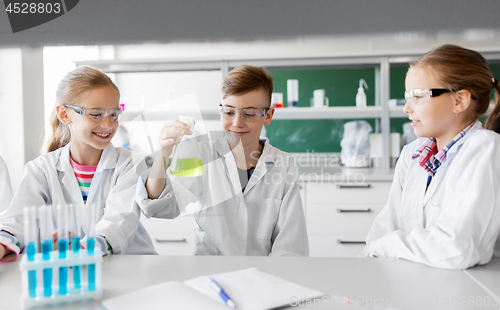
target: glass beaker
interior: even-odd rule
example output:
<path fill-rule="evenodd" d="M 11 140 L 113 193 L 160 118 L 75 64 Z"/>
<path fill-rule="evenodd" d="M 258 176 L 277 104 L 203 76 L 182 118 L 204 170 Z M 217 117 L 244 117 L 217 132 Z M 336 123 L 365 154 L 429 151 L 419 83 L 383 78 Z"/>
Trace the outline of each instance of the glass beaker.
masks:
<path fill-rule="evenodd" d="M 169 168 L 172 175 L 186 177 L 194 177 L 202 175 L 204 172 L 203 162 L 197 140 L 193 135 L 184 135 L 179 143 L 175 146 L 172 157 L 171 163 Z M 180 116 L 179 119 L 190 126 L 190 130 L 193 131 L 194 127 L 194 116 Z"/>

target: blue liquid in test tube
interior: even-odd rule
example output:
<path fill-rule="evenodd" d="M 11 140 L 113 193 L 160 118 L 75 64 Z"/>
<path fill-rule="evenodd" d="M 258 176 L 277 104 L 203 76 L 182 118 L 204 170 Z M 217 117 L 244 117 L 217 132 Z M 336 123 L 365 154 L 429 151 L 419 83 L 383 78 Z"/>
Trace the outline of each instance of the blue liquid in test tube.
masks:
<path fill-rule="evenodd" d="M 67 294 L 67 283 L 68 267 L 59 267 L 59 295 L 63 295 Z M 58 240 L 58 244 L 59 258 L 62 259 L 66 258 L 66 252 L 68 247 L 68 243 L 67 240 Z"/>
<path fill-rule="evenodd" d="M 74 287 L 75 288 L 81 288 L 81 266 L 78 265 L 73 267 Z M 80 249 L 80 238 L 78 237 L 72 237 L 72 249 L 74 254 L 78 254 Z"/>
<path fill-rule="evenodd" d="M 44 296 L 49 297 L 52 295 L 52 278 L 53 274 L 52 272 L 52 268 L 45 268 L 47 269 L 43 269 L 43 274 L 44 292 Z M 44 241 L 42 244 L 42 256 L 43 260 L 49 260 L 50 258 L 50 252 L 52 252 L 53 242 L 49 240 L 48 241 Z"/>
<path fill-rule="evenodd" d="M 89 264 L 88 267 L 88 277 L 89 287 L 89 291 L 94 291 L 96 290 L 95 279 L 95 264 Z M 87 242 L 88 254 L 90 255 L 94 255 L 95 239 L 93 238 L 88 238 Z"/>
<path fill-rule="evenodd" d="M 30 298 L 35 298 L 36 296 L 36 287 L 37 283 L 36 278 L 36 270 L 32 270 L 28 271 L 29 294 Z M 27 246 L 27 255 L 28 261 L 34 261 L 34 256 L 36 252 L 36 248 L 34 243 L 30 242 Z"/>

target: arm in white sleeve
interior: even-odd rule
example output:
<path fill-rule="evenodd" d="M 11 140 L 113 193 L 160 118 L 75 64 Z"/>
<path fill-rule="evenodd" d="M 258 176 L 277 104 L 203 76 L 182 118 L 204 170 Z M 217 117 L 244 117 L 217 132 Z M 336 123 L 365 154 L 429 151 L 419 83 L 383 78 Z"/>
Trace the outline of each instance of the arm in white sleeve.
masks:
<path fill-rule="evenodd" d="M 18 255 L 24 248 L 24 233 L 23 210 L 25 206 L 39 206 L 49 204 L 51 204 L 51 202 L 46 175 L 43 173 L 42 168 L 38 167 L 34 161 L 31 161 L 26 164 L 20 184 L 16 193 L 14 196 L 10 205 L 1 215 L 0 222 L 0 229 L 8 232 L 12 239 L 9 248 Z M 4 234 L 4 238 L 9 236 Z M 14 245 L 16 247 L 10 247 Z"/>
<path fill-rule="evenodd" d="M 95 234 L 104 236 L 111 246 L 113 254 L 121 254 L 125 253 L 134 240 L 140 221 L 140 209 L 134 198 L 137 184 L 138 176 L 134 168 L 132 159 L 122 163 L 118 162 L 114 173 L 118 174 L 116 181 L 107 197 L 103 215 L 96 225 Z"/>
<path fill-rule="evenodd" d="M 10 181 L 8 170 L 6 163 L 3 160 L 1 156 L 0 159 L 0 214 L 4 211 L 9 207 L 13 197 L 11 184 Z"/>
<path fill-rule="evenodd" d="M 387 203 L 374 220 L 366 239 L 366 245 L 362 252 L 358 255 L 361 257 L 369 256 L 368 250 L 370 242 L 379 238 L 389 232 L 400 229 L 402 226 L 401 222 L 400 207 L 404 181 L 408 164 L 407 160 L 411 158 L 407 146 L 402 151 L 396 165 L 395 172 Z"/>
<path fill-rule="evenodd" d="M 157 199 L 149 199 L 145 184 L 147 180 L 149 170 L 142 173 L 143 176 L 139 177 L 138 183 L 137 183 L 135 199 L 141 210 L 146 217 L 147 218 L 155 217 L 156 218 L 160 218 L 171 219 L 175 218 L 179 215 L 179 211 L 171 182 L 168 182 L 160 195 Z"/>

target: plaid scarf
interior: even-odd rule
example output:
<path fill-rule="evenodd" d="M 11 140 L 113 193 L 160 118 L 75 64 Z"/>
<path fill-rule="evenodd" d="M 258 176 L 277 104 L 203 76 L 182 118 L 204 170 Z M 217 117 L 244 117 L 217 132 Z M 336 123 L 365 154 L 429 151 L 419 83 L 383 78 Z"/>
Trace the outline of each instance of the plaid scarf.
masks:
<path fill-rule="evenodd" d="M 418 148 L 412 156 L 413 160 L 419 158 L 419 165 L 425 169 L 429 173 L 430 177 L 434 176 L 438 168 L 445 162 L 448 150 L 457 142 L 462 138 L 463 138 L 469 129 L 474 125 L 476 121 L 474 121 L 468 126 L 453 138 L 441 151 L 437 152 L 437 146 L 436 139 L 431 137 L 423 144 Z"/>

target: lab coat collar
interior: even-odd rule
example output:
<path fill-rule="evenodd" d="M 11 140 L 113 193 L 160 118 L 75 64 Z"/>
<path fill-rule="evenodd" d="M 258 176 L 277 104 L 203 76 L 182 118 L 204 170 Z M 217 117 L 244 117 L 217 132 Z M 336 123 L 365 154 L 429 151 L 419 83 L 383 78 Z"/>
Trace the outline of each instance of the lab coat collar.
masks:
<path fill-rule="evenodd" d="M 227 137 L 223 137 L 218 139 L 215 146 L 218 157 L 223 158 L 224 162 L 226 176 L 227 176 L 234 190 L 234 195 L 240 195 L 241 191 L 242 191 L 237 169 L 234 157 L 229 145 L 229 142 L 227 141 Z"/>
<path fill-rule="evenodd" d="M 103 150 L 96 172 L 101 171 L 108 169 L 112 169 L 116 168 L 117 158 L 117 152 L 115 147 L 111 143 L 108 147 Z M 69 158 L 70 156 L 69 151 L 70 147 L 70 143 L 62 148 L 60 156 L 58 161 L 56 164 L 56 168 L 58 171 L 65 172 L 69 171 L 73 173 L 73 170 L 71 166 Z"/>
<path fill-rule="evenodd" d="M 62 148 L 58 161 L 56 164 L 56 169 L 64 174 L 61 181 L 68 191 L 73 199 L 78 205 L 83 206 L 84 202 L 81 193 L 74 171 L 70 163 L 70 155 L 69 151 L 70 147 L 70 143 Z M 109 169 L 113 169 L 116 167 L 117 159 L 117 152 L 115 147 L 111 144 L 103 151 L 88 193 L 87 202 L 92 202 L 96 194 L 100 179 L 102 175 L 102 171 Z"/>
<path fill-rule="evenodd" d="M 447 155 L 447 159 L 452 153 L 456 153 L 461 145 L 473 134 L 473 132 L 477 131 L 478 129 L 482 129 L 482 123 L 478 120 L 476 120 L 475 124 L 469 129 L 467 133 L 448 150 Z"/>
<path fill-rule="evenodd" d="M 424 205 L 426 205 L 440 187 L 442 182 L 441 181 L 446 171 L 448 166 L 451 162 L 456 153 L 462 145 L 466 142 L 468 138 L 470 138 L 475 131 L 482 128 L 481 122 L 477 120 L 475 123 L 462 138 L 455 143 L 447 152 L 447 158 L 441 166 L 437 170 L 435 175 L 431 181 L 427 190 L 425 194 L 424 201 Z"/>
<path fill-rule="evenodd" d="M 60 155 L 56 164 L 56 169 L 64 174 L 61 180 L 62 184 L 67 190 L 76 206 L 80 207 L 80 208 L 84 206 L 84 202 L 81 193 L 75 174 L 71 166 L 70 161 L 70 155 L 69 151 L 70 147 L 70 144 L 68 144 L 62 148 Z"/>
<path fill-rule="evenodd" d="M 216 145 L 217 154 L 225 159 L 226 167 L 226 174 L 234 188 L 236 193 L 241 193 L 242 190 L 234 157 L 229 146 L 226 136 L 217 140 Z M 246 194 L 254 185 L 258 183 L 267 172 L 267 165 L 273 165 L 276 157 L 276 151 L 269 143 L 269 139 L 264 139 L 264 148 L 250 179 L 246 186 L 243 194 Z"/>
<path fill-rule="evenodd" d="M 259 182 L 265 175 L 267 172 L 267 165 L 273 165 L 275 161 L 276 150 L 269 144 L 269 140 L 265 139 L 263 150 L 255 168 L 254 172 L 253 172 L 249 181 L 245 189 L 244 194 L 251 190 L 253 186 Z"/>
<path fill-rule="evenodd" d="M 269 144 L 269 139 L 262 139 L 259 141 L 264 141 L 264 147 L 261 155 L 259 159 L 259 163 L 262 159 L 266 163 L 274 163 L 275 159 L 276 152 L 274 148 Z M 234 158 L 231 151 L 227 137 L 222 137 L 224 138 L 219 138 L 216 142 L 216 150 L 219 155 L 223 157 L 230 157 Z"/>

